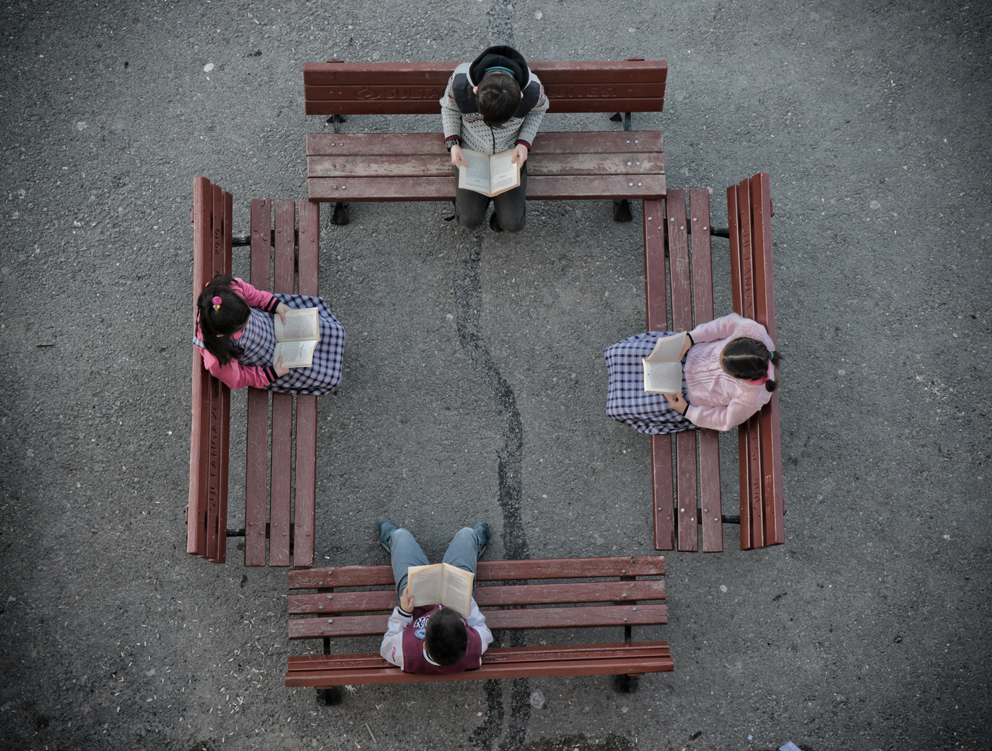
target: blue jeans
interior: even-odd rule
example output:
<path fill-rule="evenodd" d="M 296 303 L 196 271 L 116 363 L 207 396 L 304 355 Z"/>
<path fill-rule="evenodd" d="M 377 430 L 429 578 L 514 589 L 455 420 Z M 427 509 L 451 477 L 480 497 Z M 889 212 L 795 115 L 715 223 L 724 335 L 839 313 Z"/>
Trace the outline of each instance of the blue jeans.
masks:
<path fill-rule="evenodd" d="M 393 531 L 388 542 L 390 549 L 397 599 L 399 599 L 407 584 L 409 567 L 429 565 L 430 561 L 412 534 L 405 527 Z M 473 528 L 465 527 L 457 532 L 449 544 L 443 558 L 443 562 L 475 574 L 480 550 L 479 539 Z"/>

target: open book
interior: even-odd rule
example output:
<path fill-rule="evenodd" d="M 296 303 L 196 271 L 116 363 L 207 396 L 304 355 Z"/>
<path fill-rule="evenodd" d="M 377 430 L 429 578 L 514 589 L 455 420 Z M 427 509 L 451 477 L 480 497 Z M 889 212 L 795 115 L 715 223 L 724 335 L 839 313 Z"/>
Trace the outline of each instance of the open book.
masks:
<path fill-rule="evenodd" d="M 642 358 L 644 369 L 644 391 L 651 393 L 661 393 L 678 394 L 682 393 L 682 367 L 680 359 L 680 353 L 686 338 L 686 333 L 659 338 L 653 351 L 647 358 Z"/>
<path fill-rule="evenodd" d="M 287 368 L 308 367 L 313 364 L 313 355 L 316 345 L 320 340 L 317 308 L 291 309 L 286 315 L 285 325 L 277 314 L 274 318 L 274 325 L 277 344 L 274 351 L 273 362 L 277 362 L 280 356 L 284 357 L 282 365 Z"/>
<path fill-rule="evenodd" d="M 411 567 L 408 570 L 408 586 L 413 597 L 415 607 L 438 604 L 451 608 L 467 618 L 471 611 L 471 602 L 474 580 L 474 574 L 446 563 L 425 566 Z"/>
<path fill-rule="evenodd" d="M 462 149 L 468 168 L 459 166 L 459 188 L 470 190 L 492 197 L 512 189 L 520 185 L 520 162 L 512 163 L 513 150 L 504 151 L 490 156 L 480 152 Z"/>

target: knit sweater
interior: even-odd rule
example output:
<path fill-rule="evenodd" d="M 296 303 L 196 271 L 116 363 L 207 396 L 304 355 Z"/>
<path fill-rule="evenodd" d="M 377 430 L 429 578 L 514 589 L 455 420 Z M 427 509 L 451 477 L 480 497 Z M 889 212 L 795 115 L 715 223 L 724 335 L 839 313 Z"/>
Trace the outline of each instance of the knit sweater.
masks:
<path fill-rule="evenodd" d="M 473 62 L 460 64 L 455 70 L 440 101 L 442 112 L 442 122 L 446 145 L 453 140 L 469 150 L 490 154 L 502 152 L 521 144 L 530 149 L 549 104 L 539 79 L 529 70 L 523 57 L 511 47 L 489 47 Z M 493 64 L 512 70 L 524 97 L 513 117 L 499 127 L 493 128 L 485 123 L 478 107 L 473 89 Z"/>
<path fill-rule="evenodd" d="M 753 384 L 727 374 L 720 365 L 720 357 L 729 340 L 746 337 L 760 341 L 773 353 L 775 346 L 764 327 L 758 323 L 734 313 L 695 327 L 690 333 L 695 344 L 687 351 L 684 368 L 690 405 L 685 415 L 695 426 L 717 430 L 727 430 L 743 423 L 770 401 L 772 395 L 763 384 Z M 770 378 L 775 379 L 775 367 L 770 365 Z"/>

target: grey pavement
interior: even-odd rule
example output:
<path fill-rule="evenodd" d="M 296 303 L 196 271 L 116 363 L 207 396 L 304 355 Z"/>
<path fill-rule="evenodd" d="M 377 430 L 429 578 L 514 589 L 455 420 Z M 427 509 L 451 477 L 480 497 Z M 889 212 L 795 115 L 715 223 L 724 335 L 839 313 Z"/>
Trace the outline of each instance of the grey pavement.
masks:
<path fill-rule="evenodd" d="M 804 751 L 992 748 L 989 627 L 990 346 L 990 8 L 982 2 L 809 2 L 704 0 L 680 3 L 556 0 L 428 2 L 5 2 L 0 10 L 0 427 L 0 749 L 611 749 L 775 749 L 790 739 Z M 352 61 L 460 61 L 492 43 L 513 43 L 531 60 L 667 59 L 670 67 L 665 112 L 634 115 L 634 128 L 664 130 L 669 188 L 712 188 L 715 225 L 725 224 L 724 188 L 762 169 L 771 173 L 781 394 L 787 543 L 767 551 L 741 552 L 728 525 L 726 553 L 667 555 L 670 623 L 634 635 L 670 641 L 676 672 L 643 677 L 638 693 L 617 695 L 607 677 L 355 688 L 338 708 L 318 707 L 312 691 L 282 686 L 286 657 L 309 646 L 287 643 L 286 570 L 245 569 L 235 544 L 224 566 L 186 555 L 183 516 L 188 484 L 193 176 L 203 174 L 235 195 L 235 232 L 247 231 L 250 198 L 305 198 L 304 135 L 328 127 L 303 113 L 302 64 L 334 57 Z M 385 564 L 372 530 L 382 515 L 410 528 L 434 558 L 458 527 L 485 519 L 494 529 L 489 558 L 651 554 L 649 442 L 605 415 L 605 346 L 644 329 L 642 218 L 616 225 L 606 201 L 530 203 L 527 231 L 515 237 L 459 230 L 441 204 L 364 204 L 339 228 L 322 212 L 321 290 L 349 333 L 343 386 L 319 404 L 317 558 L 325 565 Z M 355 117 L 345 125 L 350 133 L 438 129 L 439 117 Z M 553 113 L 543 130 L 616 130 L 604 116 Z M 724 513 L 736 505 L 736 438 L 722 440 Z M 725 241 L 715 240 L 718 313 L 730 310 Z M 243 495 L 244 447 L 234 440 L 230 497 Z M 569 643 L 618 637 L 605 632 L 526 635 Z M 234 394 L 234 431 L 244 424 L 244 393 Z M 373 651 L 376 639 L 358 639 L 343 649 Z M 236 251 L 236 271 L 247 273 L 246 252 Z M 234 527 L 244 507 L 231 500 Z"/>

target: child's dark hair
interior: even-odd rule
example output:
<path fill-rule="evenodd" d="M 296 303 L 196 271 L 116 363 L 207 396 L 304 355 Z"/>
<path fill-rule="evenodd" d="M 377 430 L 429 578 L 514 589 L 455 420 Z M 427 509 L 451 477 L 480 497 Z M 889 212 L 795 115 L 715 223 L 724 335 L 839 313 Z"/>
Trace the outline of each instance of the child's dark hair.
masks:
<path fill-rule="evenodd" d="M 780 359 L 778 353 L 771 353 L 761 341 L 752 338 L 742 337 L 730 341 L 723 349 L 720 362 L 726 372 L 736 378 L 747 380 L 756 380 L 767 376 L 769 360 L 777 365 Z M 772 392 L 777 388 L 777 382 L 768 379 L 764 384 L 767 391 Z"/>
<path fill-rule="evenodd" d="M 520 87 L 513 75 L 500 71 L 489 71 L 482 78 L 478 86 L 476 97 L 479 111 L 483 116 L 484 122 L 491 127 L 499 127 L 512 118 L 520 105 L 521 99 L 521 92 Z"/>
<path fill-rule="evenodd" d="M 204 347 L 215 356 L 221 365 L 227 365 L 231 359 L 240 357 L 244 350 L 229 337 L 248 322 L 251 314 L 250 307 L 244 299 L 231 290 L 231 285 L 234 281 L 232 277 L 218 274 L 206 286 L 197 301 L 198 322 Z M 214 298 L 219 298 L 219 304 L 214 302 Z"/>
<path fill-rule="evenodd" d="M 425 644 L 428 654 L 433 661 L 443 666 L 455 665 L 464 658 L 468 644 L 468 634 L 466 625 L 458 613 L 450 608 L 444 607 L 432 613 L 427 622 L 425 640 Z"/>

